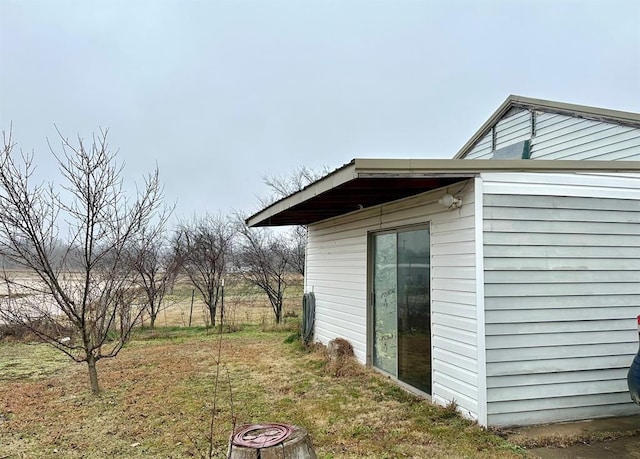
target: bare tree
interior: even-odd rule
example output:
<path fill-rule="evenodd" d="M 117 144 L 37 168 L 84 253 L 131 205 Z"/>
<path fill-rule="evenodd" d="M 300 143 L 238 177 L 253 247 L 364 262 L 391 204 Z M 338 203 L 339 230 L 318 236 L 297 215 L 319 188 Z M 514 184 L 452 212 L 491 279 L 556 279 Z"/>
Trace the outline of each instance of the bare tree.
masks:
<path fill-rule="evenodd" d="M 227 264 L 231 256 L 233 233 L 232 228 L 228 220 L 219 215 L 215 216 L 208 215 L 201 218 L 195 218 L 189 223 L 180 225 L 174 241 L 175 250 L 182 260 L 182 266 L 193 285 L 200 293 L 208 309 L 210 324 L 215 327 L 216 319 L 216 311 L 221 296 L 222 280 L 227 268 Z M 222 316 L 225 311 L 221 311 Z"/>
<path fill-rule="evenodd" d="M 326 166 L 320 171 L 316 171 L 306 166 L 298 166 L 292 173 L 285 175 L 266 175 L 261 178 L 268 187 L 271 193 L 267 196 L 257 198 L 260 205 L 265 207 L 277 201 L 303 189 L 329 172 L 329 168 Z"/>
<path fill-rule="evenodd" d="M 276 323 L 281 324 L 285 290 L 287 286 L 287 275 L 290 271 L 289 257 L 291 252 L 286 240 L 269 229 L 263 228 L 248 228 L 242 216 L 238 216 L 238 231 L 241 236 L 238 242 L 238 248 L 236 252 L 235 261 L 239 272 L 246 281 L 259 288 L 266 293 L 275 316 Z"/>
<path fill-rule="evenodd" d="M 0 159 L 0 251 L 5 258 L 31 273 L 28 279 L 5 275 L 5 284 L 8 291 L 0 308 L 0 318 L 6 322 L 25 326 L 38 336 L 78 362 L 86 362 L 91 390 L 96 395 L 99 391 L 97 363 L 101 358 L 115 357 L 128 339 L 133 325 L 141 310 L 135 298 L 134 277 L 126 257 L 129 245 L 150 223 L 163 199 L 157 171 L 147 176 L 135 199 L 127 200 L 122 188 L 122 166 L 116 163 L 115 154 L 110 152 L 105 130 L 94 136 L 89 146 L 79 136 L 75 145 L 59 134 L 62 141 L 62 155 L 50 148 L 57 160 L 63 181 L 60 187 L 31 184 L 34 170 L 33 154 L 15 155 L 11 132 L 3 134 L 4 145 Z M 61 326 L 70 331 L 72 336 L 59 336 Z M 59 224 L 65 229 L 66 237 L 60 238 Z"/>
<path fill-rule="evenodd" d="M 288 233 L 287 245 L 289 253 L 288 258 L 290 267 L 293 271 L 303 276 L 304 276 L 305 272 L 306 247 L 307 239 L 307 228 L 304 226 L 293 226 Z"/>
<path fill-rule="evenodd" d="M 143 294 L 145 310 L 149 315 L 151 328 L 154 328 L 157 317 L 163 308 L 165 295 L 171 287 L 179 267 L 179 260 L 170 249 L 164 229 L 165 213 L 163 213 L 160 223 L 142 232 L 136 240 L 130 252 L 132 266 L 138 277 L 138 281 Z"/>

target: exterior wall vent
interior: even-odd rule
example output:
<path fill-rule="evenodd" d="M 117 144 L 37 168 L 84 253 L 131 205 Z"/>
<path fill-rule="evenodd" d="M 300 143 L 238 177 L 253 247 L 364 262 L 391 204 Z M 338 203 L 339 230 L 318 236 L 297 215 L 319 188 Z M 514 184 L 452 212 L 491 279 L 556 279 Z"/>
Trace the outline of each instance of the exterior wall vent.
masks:
<path fill-rule="evenodd" d="M 525 140 L 507 146 L 496 150 L 493 153 L 492 159 L 498 159 L 502 160 L 507 159 L 530 159 L 530 140 Z"/>

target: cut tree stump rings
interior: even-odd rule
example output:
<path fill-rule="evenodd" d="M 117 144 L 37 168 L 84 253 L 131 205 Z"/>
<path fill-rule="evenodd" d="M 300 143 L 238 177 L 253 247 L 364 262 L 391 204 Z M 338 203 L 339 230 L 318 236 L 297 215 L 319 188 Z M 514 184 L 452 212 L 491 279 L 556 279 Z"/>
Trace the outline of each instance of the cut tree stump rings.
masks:
<path fill-rule="evenodd" d="M 230 459 L 284 459 L 317 459 L 309 436 L 305 429 L 295 426 L 277 423 L 260 424 L 244 425 L 235 430 L 230 439 L 228 457 Z"/>

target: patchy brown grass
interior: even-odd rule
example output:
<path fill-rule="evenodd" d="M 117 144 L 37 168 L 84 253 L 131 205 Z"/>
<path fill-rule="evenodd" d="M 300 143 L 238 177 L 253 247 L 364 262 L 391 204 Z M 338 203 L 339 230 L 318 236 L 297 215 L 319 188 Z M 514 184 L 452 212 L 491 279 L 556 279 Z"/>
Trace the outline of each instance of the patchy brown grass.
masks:
<path fill-rule="evenodd" d="M 0 344 L 0 458 L 143 458 L 153 457 L 176 458 L 202 457 L 207 451 L 207 441 L 216 387 L 218 337 L 206 329 L 174 329 L 140 332 L 117 358 L 98 363 L 103 394 L 96 398 L 89 394 L 85 367 L 61 360 L 56 351 L 42 345 Z M 472 423 L 405 392 L 376 373 L 365 368 L 336 377 L 322 351 L 305 351 L 297 342 L 289 344 L 283 342 L 290 331 L 261 332 L 259 327 L 251 326 L 238 333 L 225 334 L 221 342 L 221 362 L 212 442 L 217 457 L 224 457 L 225 445 L 234 423 L 283 422 L 304 426 L 310 432 L 319 458 L 332 458 L 467 457 L 502 458 L 521 457 L 518 447 Z"/>

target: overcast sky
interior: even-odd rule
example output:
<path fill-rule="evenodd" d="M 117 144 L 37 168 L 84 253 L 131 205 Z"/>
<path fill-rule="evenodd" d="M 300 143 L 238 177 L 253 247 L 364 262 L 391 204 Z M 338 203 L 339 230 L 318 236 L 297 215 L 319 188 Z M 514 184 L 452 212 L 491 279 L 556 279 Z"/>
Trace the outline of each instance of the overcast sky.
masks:
<path fill-rule="evenodd" d="M 518 1 L 358 1 L 354 0 L 316 1 L 184 1 L 56 1 L 0 0 L 0 128 L 7 130 L 12 122 L 14 138 L 22 149 L 35 151 L 40 177 L 53 179 L 55 171 L 45 140 L 56 138 L 54 122 L 65 135 L 89 137 L 101 127 L 110 129 L 110 143 L 126 164 L 126 180 L 137 180 L 158 165 L 168 201 L 177 201 L 176 217 L 184 218 L 200 212 L 258 211 L 256 196 L 268 193 L 261 177 L 288 173 L 300 165 L 335 168 L 357 157 L 392 157 L 451 158 L 509 94 L 640 112 L 640 0 Z"/>

